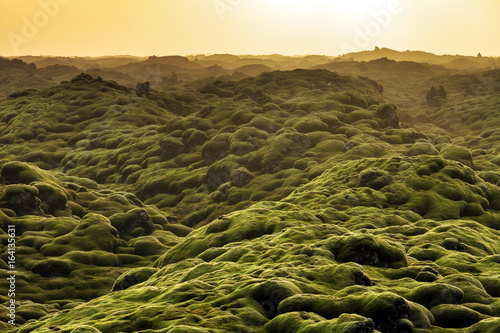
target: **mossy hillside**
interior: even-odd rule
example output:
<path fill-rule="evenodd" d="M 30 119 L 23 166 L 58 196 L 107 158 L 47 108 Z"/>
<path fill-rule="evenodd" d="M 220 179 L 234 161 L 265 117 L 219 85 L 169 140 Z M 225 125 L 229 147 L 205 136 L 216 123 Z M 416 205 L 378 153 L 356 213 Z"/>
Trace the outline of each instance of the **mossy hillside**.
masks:
<path fill-rule="evenodd" d="M 494 133 L 500 128 L 496 117 L 499 101 L 498 89 L 499 85 L 498 70 L 491 70 L 474 75 L 442 77 L 441 80 L 448 80 L 447 86 L 459 85 L 461 92 L 453 94 L 446 103 L 436 108 L 422 108 L 416 112 L 415 117 L 420 121 L 419 128 L 427 127 L 425 132 L 429 133 L 433 132 L 440 133 L 444 136 L 449 135 L 453 144 L 469 149 L 473 157 L 478 159 L 476 169 L 489 169 L 496 168 L 489 161 L 498 154 L 496 140 Z"/>
<path fill-rule="evenodd" d="M 239 81 L 214 81 L 212 86 L 232 92 L 231 96 L 213 94 L 206 90 L 196 88 L 200 83 L 191 83 L 167 93 L 152 90 L 147 98 L 135 96 L 133 91 L 110 81 L 102 81 L 83 74 L 57 87 L 4 100 L 6 141 L 12 149 L 4 152 L 4 156 L 19 155 L 21 160 L 34 163 L 44 169 L 59 168 L 68 175 L 90 178 L 100 183 L 128 184 L 128 190 L 136 192 L 141 200 L 158 205 L 191 225 L 196 225 L 227 211 L 247 206 L 256 200 L 275 197 L 279 199 L 293 191 L 294 186 L 306 182 L 310 175 L 308 168 L 322 163 L 333 154 L 340 154 L 364 142 L 366 138 L 356 136 L 369 128 L 375 137 L 364 149 L 354 149 L 360 157 L 374 148 L 379 156 L 387 153 L 387 148 L 376 148 L 381 144 L 377 130 L 384 127 L 386 113 L 376 112 L 377 105 L 384 100 L 376 86 L 365 81 L 324 71 L 298 71 L 269 73 Z M 278 172 L 295 167 L 302 170 L 293 183 L 282 183 L 283 176 Z M 43 135 L 34 137 L 20 135 L 20 123 L 25 129 L 44 130 Z M 183 207 L 201 206 L 208 209 L 191 217 L 192 210 Z M 352 116 L 348 119 L 350 112 L 367 114 L 367 119 Z M 211 167 L 216 162 L 226 163 L 226 168 Z M 37 106 L 33 117 L 26 108 L 33 109 Z M 277 180 L 258 178 L 269 175 Z M 248 185 L 253 191 L 246 191 L 241 188 Z M 295 87 L 302 87 L 304 91 L 295 91 Z M 313 149 L 312 154 L 305 155 L 308 149 Z M 368 119 L 372 123 L 358 123 Z M 249 185 L 251 179 L 257 186 Z"/>
<path fill-rule="evenodd" d="M 500 233 L 479 216 L 447 218 L 435 213 L 426 217 L 397 200 L 393 201 L 391 191 L 409 192 L 408 199 L 428 194 L 443 205 L 454 207 L 455 202 L 493 201 L 495 186 L 483 181 L 469 168 L 459 163 L 432 156 L 358 160 L 335 166 L 280 201 L 257 203 L 248 208 L 225 215 L 194 231 L 178 244 L 167 250 L 155 263 L 156 271 L 147 280 L 75 308 L 66 314 L 55 315 L 24 329 L 54 327 L 69 330 L 83 324 L 108 332 L 148 329 L 160 332 L 183 330 L 261 332 L 289 331 L 294 332 L 316 332 L 327 328 L 351 330 L 362 327 L 367 331 L 421 330 L 431 332 L 474 332 L 477 328 L 493 330 L 498 326 L 498 287 L 489 277 L 499 273 L 494 258 L 499 256 Z M 454 185 L 461 197 L 451 197 L 440 189 L 448 182 Z M 124 313 L 124 317 L 106 321 L 119 307 Z M 429 177 L 422 187 L 413 181 L 412 177 Z M 138 321 L 139 312 L 150 314 L 148 323 Z M 418 175 L 423 165 L 434 172 L 429 175 Z M 495 210 L 485 207 L 482 215 L 497 214 Z M 455 314 L 465 317 L 460 321 L 451 320 Z M 139 310 L 132 305 L 146 299 Z M 346 191 L 352 194 L 352 200 L 345 200 Z M 165 316 L 165 307 L 171 309 L 168 313 L 177 315 Z"/>
<path fill-rule="evenodd" d="M 427 304 L 452 301 L 425 285 L 451 286 L 442 290 L 461 290 L 467 296 L 460 305 L 485 315 L 496 316 L 498 288 L 493 277 L 497 253 L 497 216 L 496 163 L 484 141 L 450 136 L 445 131 L 425 133 L 391 121 L 391 107 L 375 85 L 350 77 L 344 77 L 325 71 L 274 72 L 242 81 L 211 81 L 210 89 L 200 89 L 200 83 L 192 83 L 167 94 L 151 90 L 149 98 L 139 97 L 120 88 L 102 92 L 102 98 L 113 100 L 113 108 L 132 106 L 125 117 L 112 113 L 102 116 L 110 121 L 106 127 L 94 127 L 95 122 L 88 122 L 94 133 L 89 137 L 74 133 L 59 165 L 51 166 L 50 154 L 27 155 L 32 149 L 43 152 L 50 142 L 58 142 L 47 150 L 60 151 L 65 138 L 51 137 L 44 143 L 34 140 L 14 142 L 2 156 L 32 162 L 45 169 L 57 168 L 55 182 L 47 177 L 10 182 L 9 186 L 29 186 L 35 206 L 43 212 L 37 219 L 3 207 L 6 220 L 28 221 L 31 235 L 22 251 L 34 260 L 24 262 L 27 277 L 56 272 L 59 276 L 46 276 L 37 288 L 48 291 L 37 300 L 49 313 L 48 301 L 70 308 L 85 300 L 107 293 L 118 284 L 128 287 L 114 294 L 136 293 L 138 300 L 155 298 L 156 288 L 165 289 L 165 300 L 179 318 L 161 316 L 151 305 L 152 320 L 111 319 L 121 301 L 110 303 L 89 323 L 104 331 L 145 329 L 187 331 L 203 326 L 205 330 L 256 331 L 275 318 L 296 312 L 277 313 L 279 303 L 295 295 L 327 295 L 343 301 L 350 294 L 352 303 L 338 303 L 349 312 L 336 319 L 308 312 L 312 331 L 348 322 L 370 330 L 372 325 L 381 331 L 426 327 L 437 331 Z M 76 92 L 95 89 L 104 83 L 84 76 L 69 84 Z M 94 228 L 104 235 L 105 248 L 87 249 L 81 240 L 92 235 Z M 80 325 L 80 311 L 74 314 L 62 314 L 58 323 L 72 329 Z M 135 122 L 133 117 L 149 111 L 148 106 L 160 112 L 154 123 Z M 91 223 L 87 234 L 76 227 L 89 213 L 98 213 L 97 224 Z M 354 304 L 368 304 L 380 297 L 381 315 L 361 309 Z M 74 276 L 94 277 L 77 289 L 69 280 Z M 156 268 L 143 274 L 126 270 L 149 265 L 157 259 Z M 472 277 L 470 284 L 444 279 L 453 275 Z M 21 96 L 28 104 L 36 102 L 43 91 Z M 475 316 L 481 327 L 495 327 L 488 319 Z M 467 234 L 467 227 L 488 236 L 477 239 Z M 35 227 L 29 221 L 51 221 L 51 227 Z M 79 108 L 98 109 L 92 97 Z M 416 297 L 412 290 L 430 290 L 425 299 Z M 53 285 L 67 285 L 65 292 L 53 293 Z M 49 209 L 63 200 L 62 193 L 66 196 L 65 208 Z M 39 251 L 43 247 L 58 255 L 46 257 Z M 357 253 L 355 244 L 366 241 L 366 246 Z M 101 317 L 110 316 L 104 326 L 97 326 Z M 64 99 L 57 101 L 46 99 L 53 104 L 66 104 Z M 303 270 L 308 257 L 312 264 Z M 110 99 L 113 94 L 126 98 Z M 251 204 L 268 199 L 273 202 Z M 104 266 L 109 275 L 102 277 Z M 188 226 L 199 227 L 193 233 Z"/>
<path fill-rule="evenodd" d="M 147 203 L 154 204 L 192 226 L 205 223 L 223 213 L 248 206 L 253 202 L 264 199 L 278 200 L 292 192 L 295 187 L 313 178 L 324 170 L 323 163 L 334 155 L 336 160 L 397 155 L 402 153 L 410 155 L 435 153 L 437 148 L 426 135 L 407 128 L 400 128 L 394 104 L 386 103 L 375 84 L 322 70 L 312 71 L 298 71 L 269 73 L 239 81 L 215 81 L 213 85 L 248 97 L 240 98 L 215 95 L 204 90 L 195 90 L 196 84 L 192 83 L 168 93 L 151 91 L 148 98 L 132 96 L 130 91 L 111 82 L 95 80 L 83 74 L 60 87 L 51 88 L 60 93 L 37 93 L 46 96 L 49 103 L 62 103 L 59 99 L 53 101 L 52 96 L 84 97 L 98 88 L 103 91 L 96 92 L 94 98 L 84 99 L 91 104 L 75 107 L 77 113 L 86 113 L 85 108 L 94 110 L 103 109 L 101 102 L 113 103 L 111 110 L 99 119 L 107 119 L 98 127 L 93 127 L 96 122 L 88 122 L 89 134 L 84 130 L 68 139 L 66 148 L 55 150 L 66 153 L 58 165 L 56 161 L 39 163 L 39 155 L 52 156 L 50 152 L 24 158 L 46 169 L 55 163 L 67 174 L 90 178 L 100 183 L 114 183 L 138 194 L 139 198 Z M 142 119 L 145 112 L 150 116 L 155 115 L 153 122 L 146 124 L 130 119 L 137 116 Z M 23 103 L 39 97 L 36 93 L 24 97 Z M 75 120 L 79 130 L 88 123 Z M 418 139 L 425 149 L 414 147 Z M 295 87 L 302 87 L 304 91 L 294 91 Z M 284 181 L 294 174 L 293 181 Z M 46 149 L 44 145 L 37 148 L 42 151 Z"/>
<path fill-rule="evenodd" d="M 145 171 L 130 174 L 136 182 L 145 201 L 165 208 L 172 207 L 172 212 L 188 221 L 190 225 L 209 220 L 227 211 L 226 207 L 247 207 L 252 201 L 275 197 L 274 193 L 281 192 L 285 195 L 293 191 L 293 187 L 280 183 L 281 171 L 292 168 L 302 170 L 302 174 L 296 172 L 296 186 L 312 177 L 311 169 L 334 155 L 341 155 L 355 147 L 345 158 L 388 155 L 392 153 L 381 137 L 380 128 L 388 131 L 386 120 L 378 117 L 386 117 L 387 113 L 377 111 L 378 104 L 383 99 L 374 87 L 364 82 L 322 71 L 317 72 L 313 78 L 307 70 L 262 75 L 255 79 L 246 79 L 239 82 L 216 82 L 225 89 L 232 89 L 236 95 L 243 91 L 249 98 L 239 99 L 214 96 L 203 90 L 205 100 L 209 94 L 213 107 L 203 109 L 198 115 L 210 120 L 204 129 L 206 136 L 198 140 L 199 144 L 187 149 L 191 134 L 184 132 L 190 126 L 198 126 L 193 117 L 175 120 L 167 124 L 167 137 L 163 138 L 160 144 L 165 152 L 162 156 L 167 162 L 149 167 Z M 366 113 L 373 123 L 358 123 L 364 119 L 352 118 L 353 125 L 346 122 L 350 111 Z M 206 213 L 191 217 L 182 206 L 211 207 Z M 411 137 L 420 137 L 410 130 L 401 131 L 401 143 L 414 142 Z M 343 98 L 337 94 L 347 87 L 353 87 L 365 94 L 346 92 Z M 299 83 L 309 89 L 299 92 L 289 90 Z M 235 170 L 245 170 L 243 178 L 234 176 Z M 300 105 L 301 99 L 310 103 L 321 103 L 316 106 Z M 252 193 L 239 189 L 243 185 L 253 189 Z M 363 110 L 362 106 L 370 106 L 372 110 Z M 187 166 L 189 174 L 183 169 L 178 166 Z M 186 191 L 186 185 L 193 189 Z M 363 136 L 364 131 L 371 134 Z M 260 187 L 265 182 L 265 188 Z"/>
<path fill-rule="evenodd" d="M 40 169 L 34 165 L 18 162 L 7 162 L 1 168 L 2 184 L 0 188 L 1 206 L 2 244 L 7 245 L 7 235 L 4 231 L 8 225 L 16 225 L 16 264 L 17 276 L 16 293 L 21 301 L 17 319 L 21 324 L 30 319 L 37 319 L 48 313 L 71 307 L 109 292 L 118 276 L 131 268 L 147 266 L 169 247 L 175 244 L 180 240 L 176 234 L 184 235 L 190 231 L 186 226 L 174 226 L 176 220 L 153 207 L 144 204 L 131 193 L 107 190 L 93 181 Z M 7 269 L 7 246 L 0 253 L 2 269 Z"/>
<path fill-rule="evenodd" d="M 6 99 L 1 102 L 6 113 L 10 109 L 16 110 L 4 125 L 2 139 L 10 148 L 3 152 L 3 157 L 14 155 L 21 161 L 34 163 L 44 169 L 50 169 L 62 166 L 65 172 L 88 164 L 88 172 L 94 179 L 104 181 L 109 174 L 109 165 L 103 161 L 113 157 L 105 152 L 96 153 L 99 148 L 115 148 L 126 139 L 127 134 L 134 128 L 145 126 L 144 119 L 152 119 L 149 123 L 157 123 L 174 115 L 158 107 L 153 103 L 147 103 L 137 97 L 128 89 L 106 81 L 91 80 L 85 78 L 23 97 Z M 26 136 L 21 131 L 32 133 Z M 136 117 L 130 113 L 131 108 Z M 96 164 L 102 169 L 97 170 Z"/>

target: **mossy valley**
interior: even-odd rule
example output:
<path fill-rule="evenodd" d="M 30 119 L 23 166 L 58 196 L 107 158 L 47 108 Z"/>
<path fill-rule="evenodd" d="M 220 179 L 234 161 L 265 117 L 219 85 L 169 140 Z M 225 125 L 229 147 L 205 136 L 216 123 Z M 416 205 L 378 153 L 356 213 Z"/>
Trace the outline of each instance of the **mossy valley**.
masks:
<path fill-rule="evenodd" d="M 8 226 L 16 226 L 16 327 L 0 322 L 0 332 L 67 332 L 264 333 L 375 332 L 500 333 L 500 62 L 499 58 L 447 56 L 379 49 L 335 58 L 316 56 L 312 57 L 204 55 L 186 57 L 56 58 L 38 57 L 0 58 L 0 291 L 8 290 Z M 0 315 L 7 319 L 9 297 L 1 292 Z"/>

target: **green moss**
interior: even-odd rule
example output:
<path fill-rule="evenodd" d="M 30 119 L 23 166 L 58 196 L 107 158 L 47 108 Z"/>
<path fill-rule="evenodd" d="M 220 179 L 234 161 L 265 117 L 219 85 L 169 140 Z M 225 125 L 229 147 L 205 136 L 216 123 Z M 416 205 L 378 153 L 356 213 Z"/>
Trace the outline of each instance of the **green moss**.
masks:
<path fill-rule="evenodd" d="M 444 145 L 440 150 L 439 154 L 444 158 L 453 160 L 461 162 L 468 166 L 473 166 L 473 161 L 471 153 L 469 150 L 463 147 L 456 146 L 452 145 Z"/>
<path fill-rule="evenodd" d="M 51 174 L 35 166 L 24 163 L 18 162 L 8 162 L 1 167 L 0 173 L 1 177 L 6 181 L 11 184 L 21 183 L 25 184 L 29 184 L 35 181 L 40 181 L 53 184 L 57 184 L 59 182 Z"/>
<path fill-rule="evenodd" d="M 57 277 L 61 276 L 63 277 L 67 277 L 75 267 L 73 263 L 68 260 L 60 259 L 46 259 L 48 260 L 39 261 L 30 269 L 33 273 L 41 275 L 43 277 Z"/>
<path fill-rule="evenodd" d="M 464 295 L 461 303 L 479 303 L 486 304 L 490 303 L 492 299 L 490 295 L 486 292 L 483 286 L 480 281 L 469 275 L 465 274 L 453 274 L 438 280 L 453 285 L 459 288 L 463 291 Z"/>
<path fill-rule="evenodd" d="M 431 311 L 435 319 L 435 324 L 442 327 L 453 328 L 462 328 L 470 326 L 482 320 L 487 318 L 487 317 L 478 312 L 461 305 L 442 304 L 434 307 Z"/>
<path fill-rule="evenodd" d="M 15 213 L 17 216 L 32 215 L 43 215 L 43 211 L 40 207 L 41 201 L 38 197 L 39 193 L 37 188 L 33 186 L 25 185 L 8 185 L 0 195 L 0 208 L 8 209 Z"/>
<path fill-rule="evenodd" d="M 393 184 L 389 184 L 381 189 L 381 191 L 386 197 L 389 205 L 403 205 L 409 201 L 414 195 L 413 191 L 403 184 L 399 183 L 395 183 Z M 420 210 L 419 206 L 409 205 L 411 206 L 406 206 L 413 210 L 413 207 L 418 210 Z M 424 209 L 422 206 L 422 210 Z"/>
<path fill-rule="evenodd" d="M 85 76 L 49 89 L 18 94 L 0 101 L 0 140 L 2 147 L 0 199 L 0 243 L 8 244 L 6 225 L 16 225 L 17 240 L 18 299 L 39 302 L 26 317 L 54 313 L 38 322 L 25 323 L 19 331 L 70 331 L 94 328 L 104 332 L 146 331 L 157 332 L 268 332 L 446 331 L 446 318 L 463 315 L 483 319 L 464 331 L 495 331 L 498 308 L 498 262 L 500 191 L 496 188 L 499 161 L 495 123 L 497 97 L 480 98 L 481 108 L 461 99 L 437 109 L 418 108 L 418 101 L 387 79 L 408 65 L 385 60 L 362 63 L 335 61 L 323 57 L 287 58 L 291 64 L 328 64 L 334 71 L 366 70 L 387 62 L 396 71 L 384 78 L 385 91 L 400 109 L 380 94 L 382 87 L 371 79 L 342 76 L 326 70 L 277 71 L 239 80 L 240 75 L 177 84 L 151 83 L 169 91 L 150 90 L 148 99 L 118 84 Z M 234 69 L 240 59 L 226 55 L 200 56 L 198 61 L 180 57 L 150 58 L 147 64 L 185 68 L 176 74 L 184 81 L 226 71 L 216 66 L 204 71 L 205 64 L 219 62 Z M 279 56 L 258 59 L 272 68 L 282 63 Z M 0 250 L 0 268 L 8 269 L 6 246 Z M 451 94 L 458 96 L 465 76 L 461 76 Z M 6 280 L 0 282 L 0 290 L 8 286 Z M 409 80 L 420 91 L 418 80 Z M 140 68 L 141 62 L 125 66 Z M 435 78 L 449 82 L 455 78 Z"/>
<path fill-rule="evenodd" d="M 120 237 L 124 237 L 126 235 L 130 236 L 132 235 L 136 237 L 151 234 L 153 231 L 153 223 L 151 218 L 147 212 L 143 209 L 139 208 L 135 208 L 125 213 L 119 213 L 112 215 L 109 219 L 112 226 L 116 228 Z M 138 228 L 142 229 L 140 231 L 136 230 Z"/>
<path fill-rule="evenodd" d="M 375 168 L 370 168 L 362 171 L 358 176 L 359 180 L 358 187 L 369 187 L 375 190 L 379 190 L 386 186 L 391 184 L 392 180 L 390 175 L 386 172 Z"/>
<path fill-rule="evenodd" d="M 319 117 L 311 117 L 306 119 L 305 119 L 298 122 L 294 125 L 294 127 L 298 132 L 303 133 L 309 133 L 319 131 L 323 131 L 327 132 L 329 128 L 328 125 L 321 121 Z"/>
<path fill-rule="evenodd" d="M 500 329 L 500 320 L 497 318 L 490 318 L 488 319 L 484 319 L 479 322 L 478 323 L 471 326 L 468 330 L 470 332 L 480 332 L 491 333 L 495 332 Z"/>
<path fill-rule="evenodd" d="M 149 267 L 142 267 L 129 270 L 124 273 L 115 281 L 111 290 L 113 291 L 117 291 L 126 289 L 133 285 L 147 281 L 149 277 L 158 271 L 158 269 Z"/>
<path fill-rule="evenodd" d="M 407 265 L 406 255 L 404 249 L 397 244 L 383 240 L 376 236 L 368 235 L 351 235 L 349 236 L 341 236 L 328 239 L 325 245 L 335 256 L 336 260 L 343 262 L 351 261 L 365 265 L 399 268 Z"/>
<path fill-rule="evenodd" d="M 86 325 L 82 325 L 70 331 L 70 333 L 100 333 L 101 331 L 91 326 Z"/>
<path fill-rule="evenodd" d="M 417 142 L 406 152 L 407 156 L 428 155 L 438 155 L 438 151 L 431 144 L 427 142 Z"/>
<path fill-rule="evenodd" d="M 310 151 L 315 153 L 318 154 L 318 157 L 323 160 L 336 154 L 340 154 L 345 152 L 345 143 L 342 141 L 334 139 L 323 141 L 322 141 L 317 144 L 313 149 L 310 149 Z"/>
<path fill-rule="evenodd" d="M 425 284 L 413 289 L 409 294 L 405 296 L 407 299 L 420 304 L 424 306 L 428 309 L 432 309 L 432 308 L 441 304 L 460 304 L 464 294 L 460 288 L 448 284 L 442 283 L 434 283 L 432 284 Z"/>
<path fill-rule="evenodd" d="M 354 110 L 347 115 L 347 123 L 351 124 L 362 119 L 371 119 L 373 118 L 373 114 L 370 111 L 366 110 Z"/>
<path fill-rule="evenodd" d="M 354 159 L 358 159 L 374 157 L 380 157 L 384 156 L 387 152 L 388 147 L 384 144 L 366 143 L 367 144 L 362 144 L 358 146 L 352 147 L 354 148 L 348 150 L 346 154 L 349 158 Z"/>
<path fill-rule="evenodd" d="M 141 237 L 134 241 L 133 245 L 136 254 L 142 256 L 146 256 L 159 255 L 165 252 L 167 249 L 157 238 L 150 236 Z"/>
<path fill-rule="evenodd" d="M 108 219 L 101 215 L 92 213 L 90 213 L 85 216 L 77 227 L 69 233 L 56 238 L 50 243 L 43 245 L 40 250 L 42 254 L 49 256 L 61 255 L 68 252 L 76 250 L 90 251 L 96 249 L 100 249 L 104 251 L 112 252 L 118 245 L 123 243 L 118 238 L 118 231 L 113 227 Z"/>

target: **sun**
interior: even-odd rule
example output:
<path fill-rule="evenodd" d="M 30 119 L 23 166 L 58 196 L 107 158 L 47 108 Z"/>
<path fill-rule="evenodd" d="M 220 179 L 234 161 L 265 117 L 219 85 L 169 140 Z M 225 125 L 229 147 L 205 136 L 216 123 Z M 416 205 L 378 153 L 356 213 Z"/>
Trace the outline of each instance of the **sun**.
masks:
<path fill-rule="evenodd" d="M 399 5 L 399 1 L 385 0 L 335 0 L 330 2 L 333 7 L 339 11 L 346 15 L 353 16 L 368 13 L 375 10 L 389 9 L 398 5 Z"/>
<path fill-rule="evenodd" d="M 388 9 L 400 5 L 400 1 L 394 0 L 269 0 L 269 4 L 272 4 L 275 9 L 283 13 L 301 15 L 309 15 L 313 12 L 336 13 L 346 16 L 348 18 L 362 16 L 378 10 Z"/>

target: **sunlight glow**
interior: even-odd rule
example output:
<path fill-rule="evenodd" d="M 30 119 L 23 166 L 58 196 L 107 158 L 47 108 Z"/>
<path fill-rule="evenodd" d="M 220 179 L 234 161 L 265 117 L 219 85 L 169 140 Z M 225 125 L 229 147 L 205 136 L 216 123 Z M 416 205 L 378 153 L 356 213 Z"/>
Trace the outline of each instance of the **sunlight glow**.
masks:
<path fill-rule="evenodd" d="M 365 13 L 373 10 L 377 10 L 386 8 L 391 5 L 393 5 L 396 3 L 394 1 L 382 0 L 352 0 L 348 1 L 331 1 L 332 5 L 338 10 L 342 12 L 344 15 L 357 16 L 361 13 L 365 12 Z"/>
<path fill-rule="evenodd" d="M 0 30 L 4 36 L 0 40 L 0 55 L 46 54 L 69 55 L 98 55 L 117 54 L 152 55 L 211 53 L 302 54 L 314 53 L 334 55 L 343 54 L 341 45 L 349 44 L 361 49 L 372 49 L 376 45 L 400 50 L 417 49 L 438 53 L 500 55 L 500 45 L 495 31 L 500 31 L 500 0 L 439 0 L 197 0 L 106 0 L 65 1 L 61 0 L 28 0 L 18 1 L 0 0 L 0 13 L 6 13 L 0 21 Z"/>

